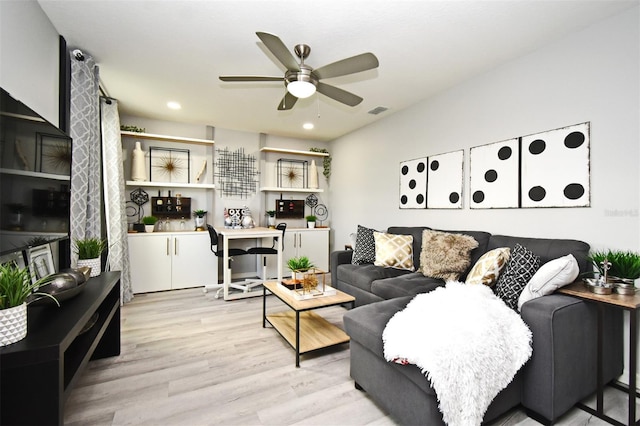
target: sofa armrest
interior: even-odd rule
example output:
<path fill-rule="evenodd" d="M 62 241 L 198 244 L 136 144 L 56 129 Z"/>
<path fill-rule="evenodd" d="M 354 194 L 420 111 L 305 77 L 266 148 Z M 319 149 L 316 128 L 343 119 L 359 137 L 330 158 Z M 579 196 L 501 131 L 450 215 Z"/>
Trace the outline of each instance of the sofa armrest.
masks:
<path fill-rule="evenodd" d="M 337 278 L 337 269 L 338 265 L 343 264 L 350 264 L 352 259 L 353 250 L 340 250 L 330 253 L 330 262 L 331 282 L 334 287 L 338 281 Z"/>
<path fill-rule="evenodd" d="M 521 316 L 532 332 L 533 355 L 523 369 L 523 388 L 522 405 L 551 423 L 596 389 L 597 306 L 569 296 L 554 294 L 529 301 L 522 306 Z M 604 353 L 605 381 L 611 380 L 622 372 L 622 317 L 618 309 L 604 309 L 605 336 Z"/>

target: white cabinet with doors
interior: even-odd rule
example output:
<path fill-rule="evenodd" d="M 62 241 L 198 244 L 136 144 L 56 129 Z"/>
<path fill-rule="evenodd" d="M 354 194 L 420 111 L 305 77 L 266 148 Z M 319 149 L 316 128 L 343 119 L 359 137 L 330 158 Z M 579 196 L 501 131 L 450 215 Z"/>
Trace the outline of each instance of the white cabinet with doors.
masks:
<path fill-rule="evenodd" d="M 291 229 L 287 228 L 285 232 L 283 256 L 283 275 L 290 276 L 291 272 L 286 266 L 287 261 L 292 257 L 307 256 L 318 269 L 329 272 L 329 228 L 317 228 L 311 229 L 295 228 Z M 275 256 L 267 256 L 267 278 L 272 278 L 276 276 L 276 263 Z M 271 240 L 264 239 L 262 242 L 263 246 L 271 246 Z M 261 271 L 262 262 L 261 257 L 258 259 Z"/>
<path fill-rule="evenodd" d="M 210 249 L 210 239 L 207 232 L 160 232 L 152 233 L 128 234 L 131 280 L 134 293 L 141 293 L 203 286 L 209 283 L 217 283 L 217 259 Z"/>

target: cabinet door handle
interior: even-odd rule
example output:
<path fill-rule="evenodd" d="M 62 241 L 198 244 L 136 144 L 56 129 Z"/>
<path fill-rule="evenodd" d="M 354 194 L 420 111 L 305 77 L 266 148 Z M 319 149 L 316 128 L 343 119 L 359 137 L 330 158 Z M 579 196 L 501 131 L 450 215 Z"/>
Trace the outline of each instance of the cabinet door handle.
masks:
<path fill-rule="evenodd" d="M 302 234 L 300 234 L 302 233 L 298 234 L 299 242 L 299 248 L 302 248 Z"/>
<path fill-rule="evenodd" d="M 170 255 L 170 251 L 169 244 L 170 243 L 169 238 L 166 238 L 166 255 L 168 256 Z"/>
<path fill-rule="evenodd" d="M 178 253 L 178 241 L 176 237 L 174 240 L 174 255 L 177 255 Z"/>

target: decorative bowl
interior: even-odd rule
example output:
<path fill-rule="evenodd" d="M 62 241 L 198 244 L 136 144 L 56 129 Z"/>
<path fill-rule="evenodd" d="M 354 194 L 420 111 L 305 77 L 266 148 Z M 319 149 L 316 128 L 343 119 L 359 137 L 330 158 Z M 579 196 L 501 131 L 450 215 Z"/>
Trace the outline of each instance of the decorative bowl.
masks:
<path fill-rule="evenodd" d="M 619 294 L 624 295 L 633 295 L 635 294 L 637 290 L 634 284 L 632 282 L 631 284 L 624 282 L 616 282 L 614 285 L 614 291 Z"/>
<path fill-rule="evenodd" d="M 588 290 L 596 294 L 606 295 L 607 294 L 612 294 L 613 289 L 615 284 L 609 283 L 603 283 L 596 279 L 589 278 L 585 278 L 583 281 Z"/>
<path fill-rule="evenodd" d="M 48 277 L 48 282 L 40 287 L 37 291 L 39 293 L 45 293 L 52 296 L 60 303 L 76 296 L 83 290 L 86 284 L 86 280 L 80 283 L 76 281 L 77 276 L 78 275 L 66 272 L 59 273 L 53 274 Z M 29 306 L 57 305 L 50 297 L 34 294 L 29 297 Z"/>

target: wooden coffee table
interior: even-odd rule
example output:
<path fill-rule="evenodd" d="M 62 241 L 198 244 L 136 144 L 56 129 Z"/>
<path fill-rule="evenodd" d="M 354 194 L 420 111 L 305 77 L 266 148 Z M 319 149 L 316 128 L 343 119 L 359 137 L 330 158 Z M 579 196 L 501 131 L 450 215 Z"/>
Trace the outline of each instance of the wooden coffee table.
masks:
<path fill-rule="evenodd" d="M 342 330 L 312 311 L 316 309 L 349 303 L 354 306 L 355 298 L 337 289 L 335 295 L 317 297 L 305 300 L 296 300 L 285 287 L 275 282 L 266 282 L 263 286 L 263 329 L 268 322 L 296 351 L 296 367 L 300 367 L 300 355 L 309 352 L 349 342 L 349 336 Z M 293 310 L 280 312 L 267 315 L 266 310 L 267 290 Z"/>

